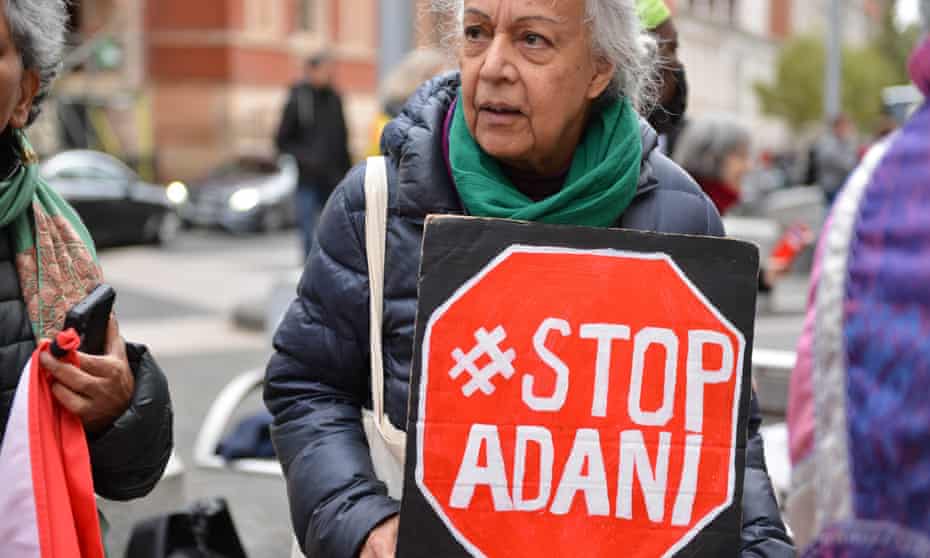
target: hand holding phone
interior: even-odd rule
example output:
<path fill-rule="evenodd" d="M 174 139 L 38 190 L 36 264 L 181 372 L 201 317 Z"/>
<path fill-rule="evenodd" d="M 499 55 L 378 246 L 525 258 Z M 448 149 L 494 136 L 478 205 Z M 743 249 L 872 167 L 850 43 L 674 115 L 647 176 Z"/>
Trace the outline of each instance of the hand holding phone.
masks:
<path fill-rule="evenodd" d="M 57 359 L 50 352 L 42 352 L 40 359 L 42 366 L 53 378 L 52 393 L 62 406 L 79 417 L 89 433 L 100 433 L 106 431 L 126 410 L 130 405 L 135 388 L 135 381 L 116 319 L 111 314 L 114 295 L 109 287 L 96 290 L 70 312 L 66 321 L 66 327 L 74 327 L 83 338 L 78 366 Z M 99 350 L 98 354 L 89 353 Z"/>
<path fill-rule="evenodd" d="M 104 354 L 106 341 L 107 329 L 116 295 L 115 291 L 109 285 L 100 284 L 85 298 L 77 304 L 67 313 L 63 329 L 73 328 L 81 336 L 82 342 L 79 350 L 87 354 L 98 355 Z"/>

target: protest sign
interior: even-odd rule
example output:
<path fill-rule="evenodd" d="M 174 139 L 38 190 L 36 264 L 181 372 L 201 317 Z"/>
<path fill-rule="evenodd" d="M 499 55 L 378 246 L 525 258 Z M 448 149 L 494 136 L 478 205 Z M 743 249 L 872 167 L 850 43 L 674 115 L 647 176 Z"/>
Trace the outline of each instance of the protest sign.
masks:
<path fill-rule="evenodd" d="M 669 556 L 737 556 L 740 544 L 741 500 L 750 391 L 749 374 L 758 267 L 758 251 L 751 245 L 732 240 L 455 217 L 430 217 L 424 239 L 414 362 L 412 374 L 405 484 L 398 552 L 400 558 L 611 556 L 654 558 Z"/>

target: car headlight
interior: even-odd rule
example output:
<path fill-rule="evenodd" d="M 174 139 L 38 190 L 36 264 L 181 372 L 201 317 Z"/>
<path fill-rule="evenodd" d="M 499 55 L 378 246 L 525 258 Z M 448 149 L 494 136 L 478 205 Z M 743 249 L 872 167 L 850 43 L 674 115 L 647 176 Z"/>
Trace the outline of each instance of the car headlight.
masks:
<path fill-rule="evenodd" d="M 236 212 L 246 212 L 255 208 L 259 202 L 259 192 L 254 188 L 244 188 L 235 192 L 229 199 L 229 207 Z"/>
<path fill-rule="evenodd" d="M 175 181 L 169 184 L 166 189 L 166 196 L 170 202 L 176 205 L 182 205 L 188 200 L 189 194 L 187 186 L 183 182 Z"/>

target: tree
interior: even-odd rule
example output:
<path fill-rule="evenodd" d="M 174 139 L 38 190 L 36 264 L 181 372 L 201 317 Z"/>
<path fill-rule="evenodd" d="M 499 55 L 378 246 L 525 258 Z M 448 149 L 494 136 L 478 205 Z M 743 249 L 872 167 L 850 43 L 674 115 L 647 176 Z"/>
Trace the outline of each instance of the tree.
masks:
<path fill-rule="evenodd" d="M 894 2 L 886 2 L 881 27 L 874 40 L 860 48 L 844 48 L 843 62 L 842 108 L 862 130 L 873 130 L 881 114 L 881 94 L 885 87 L 909 82 L 906 68 L 909 54 L 920 32 L 915 26 L 901 31 L 894 24 Z M 778 58 L 774 83 L 755 83 L 755 89 L 765 114 L 783 118 L 793 130 L 799 130 L 809 124 L 821 122 L 823 118 L 823 94 L 826 56 L 822 37 L 800 36 L 785 43 Z"/>
<path fill-rule="evenodd" d="M 873 42 L 875 48 L 889 64 L 897 74 L 897 83 L 906 83 L 911 81 L 906 68 L 911 52 L 921 35 L 921 31 L 918 25 L 912 25 L 902 30 L 898 28 L 895 22 L 895 6 L 897 2 L 889 1 L 884 4 L 881 23 L 878 34 Z"/>
<path fill-rule="evenodd" d="M 777 61 L 774 84 L 756 83 L 755 89 L 760 101 L 763 113 L 783 118 L 790 127 L 795 130 L 801 129 L 807 124 L 821 120 L 823 113 L 823 79 L 825 68 L 825 53 L 823 43 L 820 39 L 808 36 L 795 38 L 784 45 Z"/>

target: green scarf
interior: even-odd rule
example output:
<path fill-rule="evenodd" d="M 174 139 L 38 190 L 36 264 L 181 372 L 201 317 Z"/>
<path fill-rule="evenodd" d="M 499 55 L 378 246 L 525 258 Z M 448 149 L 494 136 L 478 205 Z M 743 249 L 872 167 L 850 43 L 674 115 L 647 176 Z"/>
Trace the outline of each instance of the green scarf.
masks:
<path fill-rule="evenodd" d="M 0 183 L 0 227 L 10 227 L 21 289 L 37 339 L 51 337 L 62 328 L 66 312 L 96 286 L 102 278 L 93 242 L 87 230 L 74 210 L 40 177 L 35 154 L 22 131 L 16 130 L 13 135 L 17 143 L 15 147 L 22 163 L 12 174 Z"/>
<path fill-rule="evenodd" d="M 536 203 L 516 188 L 506 176 L 497 162 L 478 145 L 467 126 L 460 95 L 449 134 L 449 157 L 454 181 L 467 211 L 474 216 L 599 227 L 614 226 L 632 201 L 639 181 L 642 149 L 638 118 L 626 98 L 612 103 L 592 115 L 581 142 L 577 147 L 563 188 L 557 193 Z"/>

